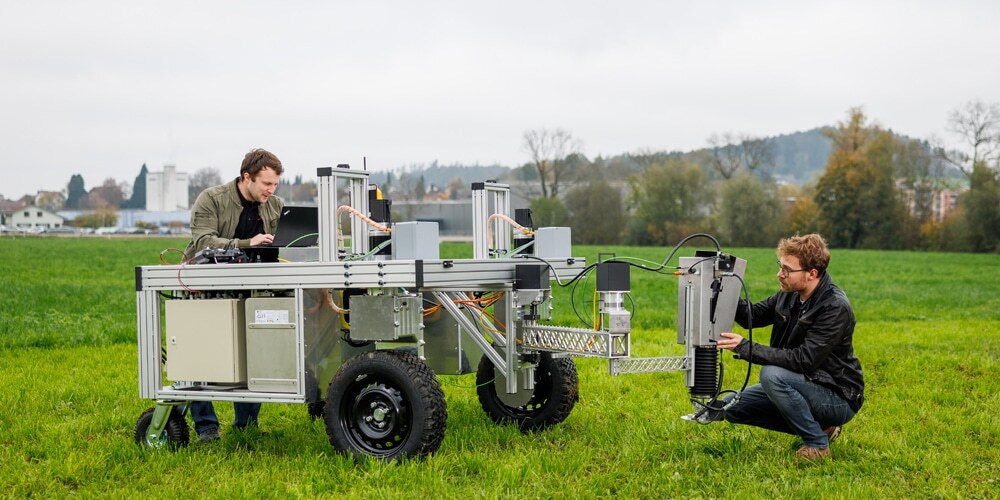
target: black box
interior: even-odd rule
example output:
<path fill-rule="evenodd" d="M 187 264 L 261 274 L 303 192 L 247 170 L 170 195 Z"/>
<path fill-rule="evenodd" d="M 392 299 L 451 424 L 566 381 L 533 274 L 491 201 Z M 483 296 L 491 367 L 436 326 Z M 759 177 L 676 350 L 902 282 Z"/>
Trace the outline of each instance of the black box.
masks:
<path fill-rule="evenodd" d="M 515 266 L 515 273 L 514 290 L 545 290 L 550 288 L 549 266 L 542 264 L 520 264 Z"/>
<path fill-rule="evenodd" d="M 630 266 L 627 262 L 612 261 L 607 262 L 602 262 L 597 264 L 597 282 L 596 289 L 600 292 L 619 291 L 626 292 L 630 291 Z"/>

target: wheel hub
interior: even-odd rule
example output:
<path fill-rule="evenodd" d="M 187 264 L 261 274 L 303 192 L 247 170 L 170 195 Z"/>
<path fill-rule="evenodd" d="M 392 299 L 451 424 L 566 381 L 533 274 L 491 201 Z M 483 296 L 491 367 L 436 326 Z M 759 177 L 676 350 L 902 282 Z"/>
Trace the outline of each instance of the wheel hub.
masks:
<path fill-rule="evenodd" d="M 401 436 L 405 436 L 409 426 L 408 420 L 409 412 L 404 398 L 398 389 L 384 383 L 379 382 L 367 386 L 360 390 L 353 400 L 347 422 L 349 430 L 359 445 L 369 450 L 383 450 L 394 446 Z"/>

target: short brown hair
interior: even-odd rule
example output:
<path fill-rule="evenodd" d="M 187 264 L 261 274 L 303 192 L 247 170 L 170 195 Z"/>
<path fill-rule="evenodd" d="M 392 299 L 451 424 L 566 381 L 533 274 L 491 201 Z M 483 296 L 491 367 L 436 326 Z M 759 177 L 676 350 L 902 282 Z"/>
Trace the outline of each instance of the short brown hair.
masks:
<path fill-rule="evenodd" d="M 260 148 L 251 149 L 245 156 L 240 171 L 240 177 L 242 178 L 244 173 L 249 173 L 251 179 L 255 179 L 257 174 L 264 168 L 270 168 L 280 175 L 283 173 L 283 168 L 280 160 L 272 153 Z"/>
<path fill-rule="evenodd" d="M 805 270 L 817 269 L 819 276 L 824 275 L 830 260 L 830 254 L 826 242 L 822 236 L 815 233 L 802 236 L 797 235 L 789 238 L 782 239 L 779 243 L 777 249 L 777 254 L 779 258 L 785 256 L 793 256 L 798 258 L 800 266 Z"/>

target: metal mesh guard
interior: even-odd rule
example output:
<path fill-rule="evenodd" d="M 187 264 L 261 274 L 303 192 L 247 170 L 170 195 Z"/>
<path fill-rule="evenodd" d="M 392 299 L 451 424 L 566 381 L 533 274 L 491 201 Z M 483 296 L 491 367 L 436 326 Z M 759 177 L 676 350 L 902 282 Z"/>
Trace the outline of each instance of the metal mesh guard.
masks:
<path fill-rule="evenodd" d="M 689 367 L 689 357 L 685 356 L 677 356 L 673 357 L 638 358 L 614 359 L 609 360 L 609 368 L 612 375 L 616 375 L 626 373 L 649 373 L 687 370 Z"/>
<path fill-rule="evenodd" d="M 584 329 L 559 327 L 524 326 L 522 330 L 522 340 L 523 346 L 541 350 L 570 353 L 579 355 L 611 358 L 628 357 L 628 334 L 612 334 L 606 331 L 597 331 Z"/>

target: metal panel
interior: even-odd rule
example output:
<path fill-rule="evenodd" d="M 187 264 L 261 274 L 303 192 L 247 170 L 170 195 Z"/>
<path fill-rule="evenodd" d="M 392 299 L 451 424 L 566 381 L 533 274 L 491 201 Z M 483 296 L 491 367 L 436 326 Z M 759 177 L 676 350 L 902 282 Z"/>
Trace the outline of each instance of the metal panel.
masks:
<path fill-rule="evenodd" d="M 350 335 L 352 340 L 367 341 L 393 341 L 402 337 L 418 335 L 424 327 L 422 319 L 422 298 L 414 296 L 380 295 L 370 296 L 361 295 L 352 297 L 350 302 L 351 318 L 351 326 Z"/>
<path fill-rule="evenodd" d="M 694 272 L 680 276 L 678 294 L 678 343 L 690 343 L 695 346 L 709 346 L 719 339 L 719 333 L 732 330 L 737 305 L 741 289 L 739 280 L 735 277 L 718 273 L 721 286 L 716 301 L 714 318 L 712 308 L 713 282 L 716 278 L 715 257 L 679 257 L 679 268 L 684 269 L 693 269 Z M 746 260 L 736 258 L 731 272 L 741 277 L 745 273 Z"/>
<path fill-rule="evenodd" d="M 159 300 L 156 291 L 137 291 L 137 322 L 139 377 L 139 393 L 141 398 L 150 399 L 155 397 L 156 389 L 162 384 L 161 356 Z"/>
<path fill-rule="evenodd" d="M 246 374 L 248 389 L 252 391 L 298 393 L 297 359 L 298 355 L 296 334 L 297 310 L 294 297 L 258 297 L 246 299 Z"/>

